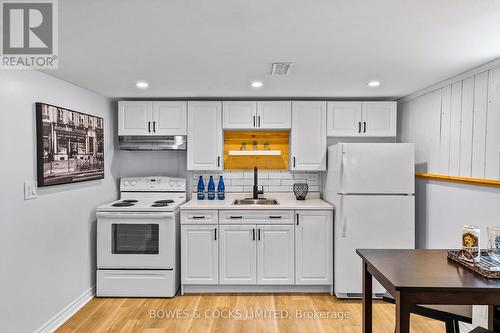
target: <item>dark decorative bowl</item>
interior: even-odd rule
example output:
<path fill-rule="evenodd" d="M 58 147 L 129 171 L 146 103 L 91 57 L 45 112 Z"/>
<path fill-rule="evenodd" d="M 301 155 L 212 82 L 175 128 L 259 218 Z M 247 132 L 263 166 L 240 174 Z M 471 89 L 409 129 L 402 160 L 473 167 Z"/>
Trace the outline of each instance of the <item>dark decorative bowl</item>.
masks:
<path fill-rule="evenodd" d="M 306 196 L 308 192 L 308 187 L 307 183 L 297 183 L 293 185 L 293 190 L 297 200 L 305 200 Z"/>

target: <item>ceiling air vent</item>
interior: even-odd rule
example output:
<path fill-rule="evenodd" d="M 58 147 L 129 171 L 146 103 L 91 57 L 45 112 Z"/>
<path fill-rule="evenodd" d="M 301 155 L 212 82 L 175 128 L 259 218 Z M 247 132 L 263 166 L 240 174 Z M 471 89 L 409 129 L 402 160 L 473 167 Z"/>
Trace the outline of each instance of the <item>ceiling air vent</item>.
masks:
<path fill-rule="evenodd" d="M 272 63 L 271 74 L 272 75 L 287 75 L 289 74 L 292 67 L 293 63 L 289 62 L 274 62 L 276 63 Z"/>

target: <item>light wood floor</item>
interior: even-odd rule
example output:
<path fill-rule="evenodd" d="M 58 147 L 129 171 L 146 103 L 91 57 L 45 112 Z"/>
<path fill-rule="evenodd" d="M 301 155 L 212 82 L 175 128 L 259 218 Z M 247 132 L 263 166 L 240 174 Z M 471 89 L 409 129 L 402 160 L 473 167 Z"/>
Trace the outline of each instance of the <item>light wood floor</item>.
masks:
<path fill-rule="evenodd" d="M 91 301 L 58 329 L 57 333 L 72 332 L 145 332 L 149 333 L 172 332 L 222 332 L 226 333 L 259 332 L 361 332 L 361 301 L 339 300 L 327 294 L 228 294 L 224 295 L 191 295 L 179 296 L 171 299 L 131 298 L 95 298 Z M 374 333 L 394 333 L 394 306 L 377 300 L 373 309 Z M 444 324 L 440 322 L 415 315 L 411 316 L 411 331 L 417 333 L 433 333 L 444 332 Z M 181 311 L 176 319 L 158 318 L 151 318 L 151 313 L 161 316 L 176 309 Z M 331 318 L 300 318 L 298 314 L 315 314 L 311 311 L 318 311 Z M 221 318 L 209 318 L 220 313 L 227 317 L 227 310 L 233 310 L 233 319 Z M 261 312 L 261 318 L 252 318 L 253 310 L 265 310 L 267 318 L 262 318 L 265 312 Z M 276 313 L 270 313 L 276 309 L 284 318 L 276 318 Z M 199 314 L 199 318 L 194 318 L 194 310 Z M 342 314 L 347 317 L 339 319 Z"/>

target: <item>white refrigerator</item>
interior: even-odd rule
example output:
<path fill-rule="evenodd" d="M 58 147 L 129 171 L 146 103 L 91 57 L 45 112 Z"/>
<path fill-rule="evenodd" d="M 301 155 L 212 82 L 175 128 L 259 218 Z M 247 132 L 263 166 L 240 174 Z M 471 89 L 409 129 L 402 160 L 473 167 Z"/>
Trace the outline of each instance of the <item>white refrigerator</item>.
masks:
<path fill-rule="evenodd" d="M 328 169 L 324 189 L 324 199 L 335 205 L 334 250 L 334 292 L 338 298 L 360 298 L 362 290 L 362 261 L 355 252 L 357 248 L 372 249 L 380 248 L 391 249 L 406 249 L 415 247 L 414 167 L 414 145 L 405 143 L 339 143 L 328 148 Z M 378 282 L 374 281 L 373 290 L 376 297 L 380 297 L 385 291 Z"/>

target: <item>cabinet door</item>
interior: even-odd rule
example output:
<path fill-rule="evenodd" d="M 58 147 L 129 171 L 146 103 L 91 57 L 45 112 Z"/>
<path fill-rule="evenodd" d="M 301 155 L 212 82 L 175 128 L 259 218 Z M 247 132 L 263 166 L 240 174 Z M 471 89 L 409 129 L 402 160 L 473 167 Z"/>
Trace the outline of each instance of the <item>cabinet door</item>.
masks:
<path fill-rule="evenodd" d="M 296 284 L 314 284 L 327 285 L 332 283 L 333 263 L 333 217 L 331 211 L 296 211 L 297 224 L 295 229 L 296 235 L 295 239 L 296 249 Z"/>
<path fill-rule="evenodd" d="M 224 101 L 223 104 L 223 129 L 252 129 L 256 127 L 256 110 L 257 102 L 253 101 Z"/>
<path fill-rule="evenodd" d="M 223 140 L 223 135 L 221 125 L 221 102 L 211 101 L 190 101 L 188 104 L 188 132 L 187 155 L 187 170 L 223 170 L 223 152 L 222 148 Z"/>
<path fill-rule="evenodd" d="M 396 102 L 391 101 L 389 102 L 363 102 L 362 107 L 362 115 L 363 127 L 362 132 L 364 136 L 381 137 L 391 137 L 396 136 L 396 114 L 397 106 Z"/>
<path fill-rule="evenodd" d="M 182 225 L 181 230 L 181 279 L 183 284 L 218 284 L 218 244 L 217 225 Z"/>
<path fill-rule="evenodd" d="M 183 101 L 155 101 L 153 104 L 153 134 L 158 135 L 172 136 L 179 135 L 187 135 L 187 102 Z"/>
<path fill-rule="evenodd" d="M 292 122 L 291 145 L 291 170 L 316 171 L 322 171 L 326 170 L 326 102 L 314 102 L 299 101 L 297 102 L 292 102 Z"/>
<path fill-rule="evenodd" d="M 291 129 L 291 101 L 263 101 L 257 103 L 257 127 L 263 129 Z"/>
<path fill-rule="evenodd" d="M 294 284 L 294 225 L 257 225 L 257 284 L 285 284 L 289 285 Z"/>
<path fill-rule="evenodd" d="M 236 284 L 247 285 L 256 283 L 256 225 L 222 225 L 220 229 L 220 284 Z"/>
<path fill-rule="evenodd" d="M 118 101 L 118 135 L 122 136 L 135 135 L 148 135 L 152 134 L 152 102 L 144 101 Z"/>
<path fill-rule="evenodd" d="M 327 136 L 340 137 L 354 137 L 362 135 L 362 121 L 361 116 L 362 102 L 327 102 Z"/>

